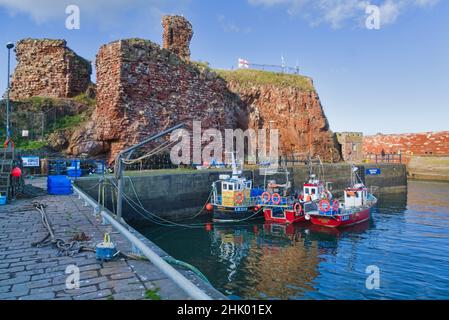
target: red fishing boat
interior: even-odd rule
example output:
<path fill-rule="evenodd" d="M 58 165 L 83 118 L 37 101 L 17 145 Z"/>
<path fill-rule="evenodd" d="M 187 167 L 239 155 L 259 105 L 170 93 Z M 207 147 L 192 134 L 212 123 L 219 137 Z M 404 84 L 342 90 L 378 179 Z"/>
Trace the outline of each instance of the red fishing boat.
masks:
<path fill-rule="evenodd" d="M 357 174 L 357 167 L 353 167 L 351 182 L 352 180 L 351 186 L 344 190 L 344 203 L 340 203 L 338 200 L 330 201 L 326 199 L 323 199 L 319 201 L 317 210 L 307 212 L 305 218 L 310 221 L 315 225 L 317 225 L 336 228 L 350 226 L 364 222 L 370 219 L 372 211 L 377 202 L 377 198 L 369 192 Z"/>
<path fill-rule="evenodd" d="M 325 187 L 323 182 L 313 174 L 313 168 L 310 166 L 309 180 L 303 186 L 302 192 L 298 195 L 295 191 L 292 195 L 290 190 L 291 184 L 288 178 L 288 170 L 285 170 L 287 179 L 287 182 L 283 184 L 278 184 L 273 180 L 269 181 L 266 190 L 260 197 L 260 204 L 264 209 L 264 217 L 267 222 L 282 223 L 291 224 L 305 221 L 308 212 L 316 210 L 319 199 L 332 199 L 332 195 Z M 308 163 L 311 164 L 311 159 Z"/>

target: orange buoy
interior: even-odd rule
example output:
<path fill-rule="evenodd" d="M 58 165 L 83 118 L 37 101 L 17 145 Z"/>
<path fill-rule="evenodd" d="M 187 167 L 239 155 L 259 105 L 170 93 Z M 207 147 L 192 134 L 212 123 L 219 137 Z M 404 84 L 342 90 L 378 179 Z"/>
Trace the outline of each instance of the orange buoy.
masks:
<path fill-rule="evenodd" d="M 211 231 L 212 229 L 212 224 L 211 223 L 207 223 L 205 226 L 206 231 Z"/>
<path fill-rule="evenodd" d="M 16 167 L 12 169 L 11 174 L 12 176 L 17 178 L 21 177 L 22 173 L 21 169 L 18 167 Z"/>
<path fill-rule="evenodd" d="M 205 208 L 206 208 L 207 211 L 212 211 L 213 209 L 213 205 L 210 203 L 208 203 Z"/>

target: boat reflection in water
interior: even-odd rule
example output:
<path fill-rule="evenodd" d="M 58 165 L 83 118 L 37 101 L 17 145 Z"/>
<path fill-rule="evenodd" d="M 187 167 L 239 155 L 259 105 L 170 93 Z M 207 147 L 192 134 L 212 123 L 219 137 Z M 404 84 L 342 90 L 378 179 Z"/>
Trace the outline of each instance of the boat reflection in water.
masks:
<path fill-rule="evenodd" d="M 260 224 L 234 226 L 214 225 L 214 229 L 211 233 L 211 246 L 212 254 L 216 255 L 223 264 L 225 260 L 228 264 L 228 283 L 224 285 L 228 294 L 236 294 L 248 298 L 275 298 L 286 299 L 296 296 L 305 290 L 313 290 L 312 281 L 317 276 L 318 252 L 317 244 L 305 241 L 303 229 L 293 225 L 287 225 L 266 223 Z M 251 277 L 244 277 L 246 284 L 240 288 L 241 274 L 242 270 Z"/>
<path fill-rule="evenodd" d="M 266 222 L 262 219 L 227 224 L 213 223 L 206 215 L 193 223 L 208 226 L 195 228 L 169 227 L 151 227 L 139 230 L 151 240 L 178 259 L 194 265 L 210 280 L 214 287 L 231 298 L 252 299 L 397 299 L 423 297 L 411 289 L 416 283 L 423 285 L 430 282 L 430 288 L 426 295 L 430 297 L 443 297 L 448 286 L 440 281 L 438 274 L 421 271 L 428 270 L 441 269 L 443 259 L 435 251 L 441 252 L 444 259 L 449 256 L 449 251 L 438 245 L 449 236 L 449 227 L 435 227 L 449 221 L 449 215 L 444 215 L 446 203 L 434 201 L 430 204 L 408 198 L 406 194 L 382 195 L 371 220 L 341 229 L 322 227 L 305 222 L 291 225 Z M 382 290 L 367 290 L 365 286 L 366 276 L 366 267 L 371 265 L 379 266 L 383 273 Z M 420 184 L 411 186 L 409 191 L 416 196 L 429 187 Z M 403 270 L 397 266 L 405 267 L 411 274 L 404 280 Z M 437 222 L 433 216 L 439 216 Z M 428 241 L 433 243 L 429 248 Z"/>

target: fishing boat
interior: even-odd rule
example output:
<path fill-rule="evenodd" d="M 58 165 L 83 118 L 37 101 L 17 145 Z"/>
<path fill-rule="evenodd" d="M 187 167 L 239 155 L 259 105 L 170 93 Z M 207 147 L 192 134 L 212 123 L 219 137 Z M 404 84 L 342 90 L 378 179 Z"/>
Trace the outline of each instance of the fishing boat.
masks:
<path fill-rule="evenodd" d="M 275 180 L 270 180 L 267 185 L 266 189 L 260 197 L 259 203 L 264 209 L 264 217 L 267 222 L 282 223 L 291 224 L 306 221 L 305 217 L 308 212 L 317 210 L 317 202 L 323 199 L 332 199 L 332 195 L 325 186 L 323 181 L 314 174 L 313 169 L 313 162 L 309 158 L 309 179 L 303 185 L 302 192 L 291 192 L 291 183 L 289 180 L 289 174 L 287 169 L 285 169 L 286 181 L 284 184 L 277 184 Z"/>
<path fill-rule="evenodd" d="M 344 196 L 343 203 L 341 203 L 337 200 L 330 201 L 327 199 L 323 199 L 319 201 L 317 210 L 308 212 L 306 213 L 305 218 L 310 221 L 315 225 L 335 228 L 351 226 L 357 224 L 362 223 L 370 219 L 372 211 L 377 202 L 377 198 L 373 194 L 369 193 L 367 188 L 365 186 L 357 173 L 358 168 L 352 165 L 351 176 L 351 185 L 344 190 Z"/>
<path fill-rule="evenodd" d="M 243 164 L 238 169 L 236 162 L 234 153 L 232 153 L 232 175 L 223 174 L 219 176 L 219 180 L 213 182 L 211 200 L 210 206 L 212 207 L 214 222 L 237 222 L 255 217 L 259 214 L 260 208 L 255 203 L 254 199 L 264 191 L 257 188 L 253 188 L 253 183 L 251 179 L 247 179 L 242 175 L 243 169 L 242 170 Z"/>

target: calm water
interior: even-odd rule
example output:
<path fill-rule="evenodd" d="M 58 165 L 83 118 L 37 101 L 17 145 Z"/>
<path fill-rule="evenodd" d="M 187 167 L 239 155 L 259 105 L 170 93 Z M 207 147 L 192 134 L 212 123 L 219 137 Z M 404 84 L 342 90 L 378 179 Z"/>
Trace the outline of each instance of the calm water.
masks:
<path fill-rule="evenodd" d="M 209 232 L 206 228 L 189 228 L 151 227 L 141 230 L 146 236 L 172 255 L 199 268 L 217 289 L 232 298 L 307 299 L 449 299 L 449 183 L 409 181 L 408 194 L 383 195 L 369 223 L 341 231 L 315 228 L 307 224 L 301 224 L 289 227 L 266 224 L 260 219 L 242 224 L 221 225 L 216 223 Z M 365 288 L 366 267 L 375 264 L 380 270 L 380 290 L 369 290 Z"/>

